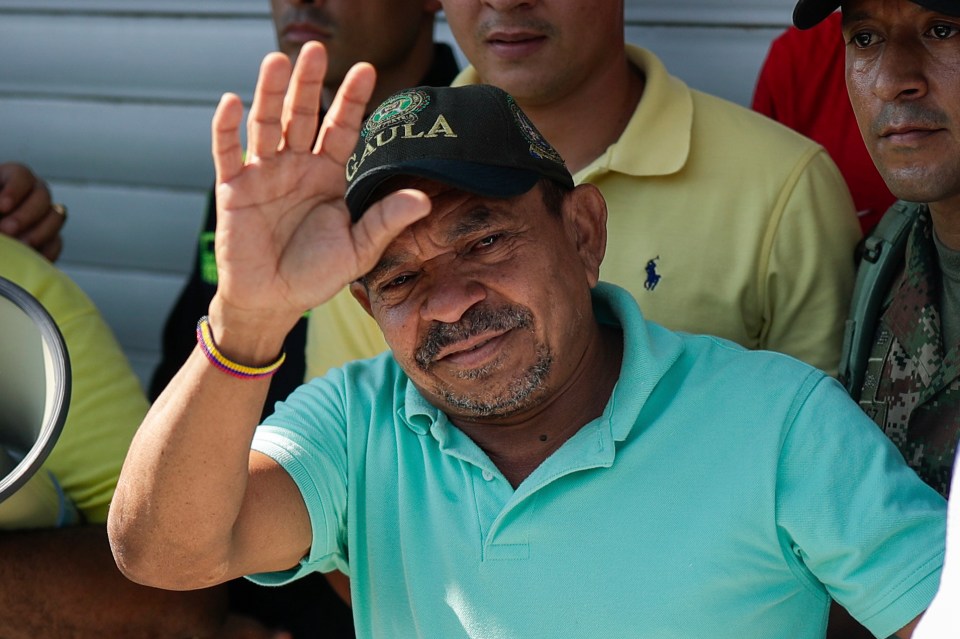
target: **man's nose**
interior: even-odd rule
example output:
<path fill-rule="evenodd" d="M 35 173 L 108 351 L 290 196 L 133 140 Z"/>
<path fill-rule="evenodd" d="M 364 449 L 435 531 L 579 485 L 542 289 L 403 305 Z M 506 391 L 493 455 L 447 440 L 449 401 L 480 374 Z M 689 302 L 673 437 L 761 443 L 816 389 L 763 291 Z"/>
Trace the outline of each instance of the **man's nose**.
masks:
<path fill-rule="evenodd" d="M 928 87 L 926 76 L 924 72 L 924 51 L 918 49 L 918 45 L 892 39 L 884 45 L 884 50 L 880 58 L 874 81 L 874 93 L 885 102 L 891 102 L 903 99 L 915 99 L 923 96 L 927 93 Z"/>
<path fill-rule="evenodd" d="M 425 321 L 435 321 L 450 324 L 459 321 L 467 311 L 476 304 L 486 299 L 487 293 L 485 287 L 473 278 L 465 277 L 461 274 L 440 271 L 430 275 L 429 289 L 425 292 L 425 297 L 420 309 L 421 318 Z"/>

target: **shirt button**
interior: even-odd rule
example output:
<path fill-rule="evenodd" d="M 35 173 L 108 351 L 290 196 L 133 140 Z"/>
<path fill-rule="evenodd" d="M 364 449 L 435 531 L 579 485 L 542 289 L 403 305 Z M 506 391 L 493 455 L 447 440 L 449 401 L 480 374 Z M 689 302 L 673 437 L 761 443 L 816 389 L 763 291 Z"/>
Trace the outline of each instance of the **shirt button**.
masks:
<path fill-rule="evenodd" d="M 483 472 L 482 470 L 482 476 L 484 480 L 488 482 L 493 481 L 494 477 L 493 473 L 488 470 L 484 470 Z"/>

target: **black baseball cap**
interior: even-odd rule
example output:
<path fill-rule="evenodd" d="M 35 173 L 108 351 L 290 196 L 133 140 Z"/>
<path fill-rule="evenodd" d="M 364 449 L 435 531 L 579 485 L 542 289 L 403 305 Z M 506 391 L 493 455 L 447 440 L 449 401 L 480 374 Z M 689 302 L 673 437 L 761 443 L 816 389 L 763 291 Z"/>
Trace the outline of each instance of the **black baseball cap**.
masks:
<path fill-rule="evenodd" d="M 481 196 L 507 198 L 526 193 L 542 178 L 550 179 L 568 189 L 574 188 L 572 177 L 560 155 L 541 135 L 510 95 L 491 85 L 470 85 L 459 87 L 416 87 L 398 92 L 383 102 L 364 123 L 357 146 L 346 167 L 347 187 L 345 198 L 353 220 L 357 221 L 372 203 L 376 188 L 392 177 L 400 175 L 425 177 Z"/>
<path fill-rule="evenodd" d="M 834 11 L 841 6 L 841 2 L 836 0 L 798 0 L 793 13 L 793 24 L 800 29 L 808 29 L 817 25 Z M 915 3 L 933 11 L 953 16 L 960 16 L 960 0 L 911 0 Z"/>

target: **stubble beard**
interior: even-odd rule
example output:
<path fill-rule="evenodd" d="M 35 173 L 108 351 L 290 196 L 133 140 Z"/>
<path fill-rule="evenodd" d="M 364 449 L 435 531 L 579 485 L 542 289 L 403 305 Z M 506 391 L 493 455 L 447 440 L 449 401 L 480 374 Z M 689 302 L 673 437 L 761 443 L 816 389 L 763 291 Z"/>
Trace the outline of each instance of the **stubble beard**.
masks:
<path fill-rule="evenodd" d="M 489 388 L 473 393 L 459 393 L 452 389 L 449 384 L 438 383 L 433 390 L 453 412 L 470 417 L 506 417 L 528 407 L 544 387 L 553 363 L 553 357 L 548 347 L 542 344 L 536 344 L 536 361 L 522 373 L 508 382 L 502 389 Z M 529 309 L 518 305 L 505 305 L 497 308 L 479 307 L 471 309 L 455 324 L 435 324 L 428 332 L 415 354 L 416 365 L 424 372 L 429 372 L 438 353 L 445 347 L 489 331 L 504 332 L 517 329 L 532 331 L 533 317 Z M 485 381 L 491 378 L 500 367 L 503 358 L 499 358 L 483 367 L 459 371 L 457 377 L 463 380 L 475 382 L 482 389 Z"/>
<path fill-rule="evenodd" d="M 537 360 L 521 375 L 513 379 L 503 391 L 492 396 L 459 394 L 454 391 L 448 386 L 440 386 L 436 389 L 445 404 L 458 414 L 478 418 L 498 418 L 507 417 L 528 407 L 534 402 L 540 391 L 546 389 L 546 380 L 552 367 L 553 359 L 547 348 L 540 346 L 537 351 Z M 484 369 L 477 369 L 459 377 L 480 381 L 488 377 L 491 371 Z"/>

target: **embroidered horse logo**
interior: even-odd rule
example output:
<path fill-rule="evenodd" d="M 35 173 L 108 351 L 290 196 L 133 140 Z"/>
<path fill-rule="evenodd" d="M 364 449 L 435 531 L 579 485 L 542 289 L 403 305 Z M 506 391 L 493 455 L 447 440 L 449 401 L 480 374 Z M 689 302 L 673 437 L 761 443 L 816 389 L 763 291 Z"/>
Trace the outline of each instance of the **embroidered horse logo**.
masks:
<path fill-rule="evenodd" d="M 656 263 L 660 258 L 657 256 L 647 262 L 645 269 L 647 276 L 644 284 L 644 288 L 651 291 L 655 289 L 661 278 L 661 275 L 656 272 Z"/>

